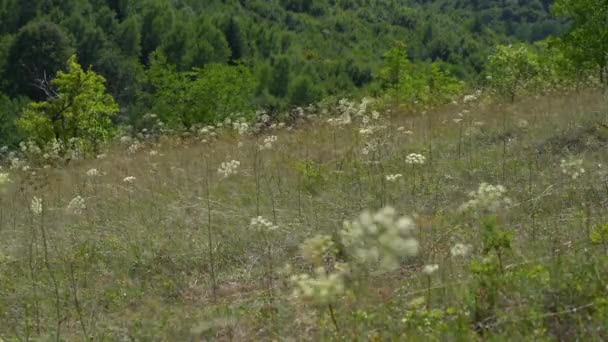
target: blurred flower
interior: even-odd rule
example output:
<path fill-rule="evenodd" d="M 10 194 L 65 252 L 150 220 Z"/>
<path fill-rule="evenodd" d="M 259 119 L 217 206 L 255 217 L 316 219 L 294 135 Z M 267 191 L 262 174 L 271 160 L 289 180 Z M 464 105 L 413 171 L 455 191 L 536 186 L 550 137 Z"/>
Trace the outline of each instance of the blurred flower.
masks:
<path fill-rule="evenodd" d="M 460 243 L 456 243 L 450 250 L 450 252 L 453 257 L 460 256 L 465 256 L 470 252 L 471 246 Z"/>
<path fill-rule="evenodd" d="M 136 177 L 132 176 L 128 176 L 123 179 L 123 182 L 128 183 L 133 183 L 136 179 Z"/>
<path fill-rule="evenodd" d="M 473 209 L 487 210 L 493 212 L 497 211 L 500 208 L 511 206 L 511 200 L 505 196 L 506 190 L 504 186 L 500 185 L 495 186 L 484 182 L 480 184 L 478 190 L 469 193 L 470 200 L 463 204 L 460 208 L 461 211 L 465 211 Z"/>
<path fill-rule="evenodd" d="M 585 169 L 583 167 L 583 159 L 578 159 L 571 158 L 568 160 L 562 159 L 560 163 L 560 167 L 562 171 L 562 173 L 570 177 L 574 180 L 580 176 L 585 173 Z"/>
<path fill-rule="evenodd" d="M 67 211 L 76 215 L 81 215 L 86 209 L 86 204 L 84 199 L 80 196 L 76 196 L 76 197 L 72 199 L 69 203 L 67 207 Z"/>
<path fill-rule="evenodd" d="M 390 182 L 394 182 L 398 180 L 398 179 L 402 177 L 402 174 L 391 174 L 386 176 L 386 180 Z"/>
<path fill-rule="evenodd" d="M 98 176 L 99 174 L 98 170 L 95 168 L 93 168 L 91 169 L 86 172 L 87 176 L 91 177 Z"/>
<path fill-rule="evenodd" d="M 251 227 L 258 230 L 263 231 L 273 231 L 279 228 L 278 227 L 278 226 L 273 224 L 271 221 L 261 216 L 257 216 L 259 217 L 252 218 L 250 224 Z"/>
<path fill-rule="evenodd" d="M 219 173 L 225 178 L 226 178 L 237 173 L 237 170 L 240 165 L 240 162 L 236 160 L 232 160 L 228 162 L 222 162 L 219 168 L 218 169 L 218 173 Z"/>
<path fill-rule="evenodd" d="M 415 153 L 412 153 L 407 156 L 405 161 L 407 164 L 414 165 L 420 165 L 424 164 L 426 159 L 424 155 Z"/>
<path fill-rule="evenodd" d="M 429 265 L 425 265 L 423 268 L 422 272 L 427 275 L 429 276 L 436 272 L 438 270 L 439 266 L 440 265 L 435 264 L 431 264 Z"/>
<path fill-rule="evenodd" d="M 32 212 L 34 215 L 38 215 L 42 214 L 43 208 L 43 203 L 42 199 L 35 196 L 32 200 L 31 203 L 30 208 Z"/>
<path fill-rule="evenodd" d="M 362 263 L 378 263 L 382 270 L 393 270 L 399 267 L 399 264 L 402 257 L 413 256 L 418 253 L 418 241 L 411 236 L 415 226 L 412 219 L 406 216 L 398 217 L 394 208 L 390 207 L 386 207 L 375 213 L 367 211 L 362 212 L 358 218 L 354 221 L 344 221 L 344 228 L 340 234 L 345 247 L 350 250 L 355 258 Z"/>

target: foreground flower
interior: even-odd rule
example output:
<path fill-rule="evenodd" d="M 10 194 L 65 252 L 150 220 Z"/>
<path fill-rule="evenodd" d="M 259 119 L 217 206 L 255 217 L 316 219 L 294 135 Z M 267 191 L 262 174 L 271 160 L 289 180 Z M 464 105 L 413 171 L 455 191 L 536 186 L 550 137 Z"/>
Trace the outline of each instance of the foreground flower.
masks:
<path fill-rule="evenodd" d="M 137 177 L 132 176 L 128 176 L 123 179 L 123 182 L 127 183 L 131 183 L 135 182 L 136 178 Z"/>
<path fill-rule="evenodd" d="M 344 228 L 341 232 L 342 241 L 346 248 L 350 250 L 355 258 L 360 262 L 366 264 L 379 264 L 380 269 L 388 271 L 398 268 L 402 257 L 415 256 L 418 252 L 418 241 L 411 236 L 415 226 L 412 219 L 406 216 L 398 217 L 394 208 L 390 207 L 386 207 L 375 213 L 364 211 L 357 220 L 351 222 L 347 221 L 344 222 Z"/>
<path fill-rule="evenodd" d="M 43 203 L 42 199 L 35 196 L 32 200 L 31 203 L 30 208 L 32 212 L 34 215 L 38 215 L 42 214 L 43 208 Z"/>
<path fill-rule="evenodd" d="M 218 169 L 218 173 L 219 173 L 225 178 L 226 178 L 237 173 L 237 170 L 240 165 L 240 162 L 236 160 L 232 160 L 228 162 L 222 162 L 219 168 Z"/>
<path fill-rule="evenodd" d="M 425 265 L 422 271 L 425 274 L 429 276 L 436 272 L 438 269 L 440 267 L 436 264 L 431 264 L 429 265 Z"/>
<path fill-rule="evenodd" d="M 324 305 L 333 303 L 339 300 L 340 296 L 344 294 L 345 288 L 344 278 L 349 272 L 347 264 L 341 263 L 335 263 L 333 271 L 329 272 L 322 266 L 315 268 L 313 276 L 306 274 L 293 275 L 290 280 L 295 283 L 296 287 L 293 294 L 297 298 L 301 298 L 313 302 L 318 305 Z"/>

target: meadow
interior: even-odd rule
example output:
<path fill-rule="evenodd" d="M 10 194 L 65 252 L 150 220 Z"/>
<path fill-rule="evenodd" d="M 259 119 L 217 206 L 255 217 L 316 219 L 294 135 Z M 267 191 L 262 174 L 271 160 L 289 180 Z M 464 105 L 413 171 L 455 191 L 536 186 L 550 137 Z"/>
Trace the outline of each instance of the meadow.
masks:
<path fill-rule="evenodd" d="M 483 95 L 425 111 L 408 112 L 379 100 L 341 101 L 322 107 L 299 108 L 281 122 L 261 114 L 258 124 L 248 124 L 235 120 L 177 135 L 158 135 L 148 131 L 116 141 L 94 159 L 55 163 L 50 155 L 16 159 L 1 153 L 7 162 L 0 171 L 0 340 L 187 341 L 214 340 L 422 340 L 472 341 L 476 340 L 599 341 L 608 339 L 608 96 L 599 90 L 585 89 L 518 99 L 513 103 L 499 102 Z M 21 155 L 36 155 L 25 144 Z"/>

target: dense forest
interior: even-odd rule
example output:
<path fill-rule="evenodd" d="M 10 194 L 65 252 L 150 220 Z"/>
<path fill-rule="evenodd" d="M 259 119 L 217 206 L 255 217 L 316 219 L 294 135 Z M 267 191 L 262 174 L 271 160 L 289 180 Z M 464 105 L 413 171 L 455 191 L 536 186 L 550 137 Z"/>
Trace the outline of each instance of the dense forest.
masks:
<path fill-rule="evenodd" d="M 73 54 L 85 71 L 89 68 L 104 77 L 105 87 L 119 106 L 120 112 L 112 121 L 136 125 L 147 112 L 159 113 L 169 123 L 186 126 L 223 117 L 225 113 L 261 108 L 274 112 L 294 106 L 303 106 L 329 96 L 377 95 L 386 87 L 381 78 L 384 54 L 398 43 L 403 47 L 406 58 L 421 65 L 433 63 L 440 72 L 471 82 L 479 80 L 488 56 L 496 45 L 517 42 L 534 42 L 564 31 L 568 23 L 551 16 L 549 0 L 487 1 L 439 0 L 432 1 L 414 0 L 211 0 L 207 1 L 185 0 L 3 0 L 0 6 L 0 144 L 15 144 L 22 139 L 14 125 L 29 101 L 44 101 L 56 92 L 57 85 L 51 81 L 58 71 L 66 69 L 66 63 Z M 184 102 L 181 110 L 194 112 L 175 120 L 176 102 Z M 194 88 L 198 89 L 186 99 L 176 100 L 176 96 Z M 229 94 L 230 101 L 218 100 L 219 94 Z M 198 108 L 193 102 L 201 103 L 206 108 Z"/>

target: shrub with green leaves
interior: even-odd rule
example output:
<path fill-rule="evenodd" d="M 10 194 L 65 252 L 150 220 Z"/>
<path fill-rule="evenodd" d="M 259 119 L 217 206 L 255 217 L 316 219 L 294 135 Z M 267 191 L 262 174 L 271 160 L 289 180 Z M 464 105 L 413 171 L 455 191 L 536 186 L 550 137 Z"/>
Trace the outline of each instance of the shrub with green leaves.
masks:
<path fill-rule="evenodd" d="M 44 145 L 56 139 L 63 142 L 66 147 L 71 140 L 76 139 L 81 150 L 96 151 L 99 145 L 111 138 L 114 132 L 112 118 L 118 111 L 118 107 L 111 95 L 105 92 L 105 79 L 90 69 L 85 71 L 78 63 L 75 55 L 68 60 L 66 72 L 59 71 L 46 90 L 50 97 L 45 101 L 32 103 L 27 106 L 17 122 L 18 127 L 26 138 Z"/>

